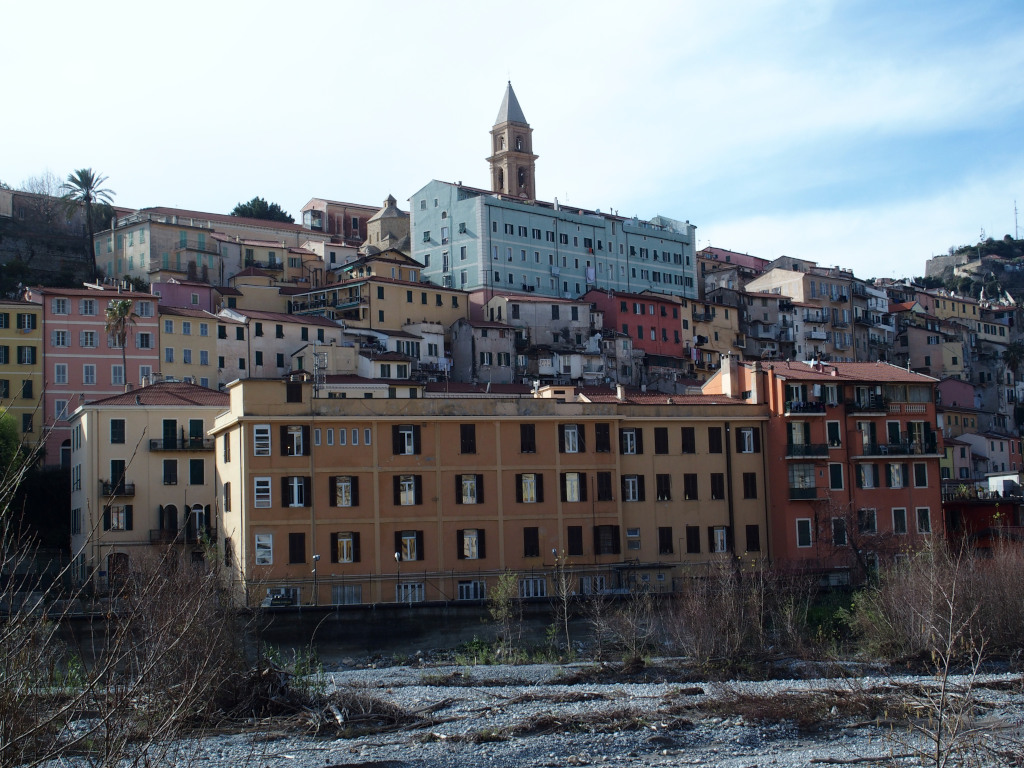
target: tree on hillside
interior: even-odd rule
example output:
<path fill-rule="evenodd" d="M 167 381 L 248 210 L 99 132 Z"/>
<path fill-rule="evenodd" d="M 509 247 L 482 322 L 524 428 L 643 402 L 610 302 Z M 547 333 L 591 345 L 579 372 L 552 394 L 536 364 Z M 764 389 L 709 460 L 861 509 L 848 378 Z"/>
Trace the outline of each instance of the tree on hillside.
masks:
<path fill-rule="evenodd" d="M 38 176 L 34 176 L 22 182 L 19 190 L 39 196 L 30 203 L 29 212 L 30 223 L 45 229 L 49 229 L 68 220 L 70 212 L 67 201 L 63 199 L 62 182 L 58 176 L 48 169 Z"/>
<path fill-rule="evenodd" d="M 127 383 L 126 346 L 130 328 L 134 326 L 138 317 L 133 310 L 133 301 L 129 299 L 117 299 L 110 302 L 106 310 L 105 330 L 115 343 L 121 348 L 124 377 L 124 382 Z"/>
<path fill-rule="evenodd" d="M 107 177 L 94 173 L 91 167 L 77 170 L 69 174 L 66 181 L 61 188 L 67 201 L 84 204 L 85 210 L 87 243 L 88 253 L 92 261 L 94 278 L 98 279 L 99 275 L 93 240 L 94 230 L 92 218 L 93 205 L 99 203 L 111 203 L 115 192 L 102 188 L 102 184 L 106 182 Z"/>
<path fill-rule="evenodd" d="M 238 203 L 231 212 L 232 216 L 252 218 L 289 223 L 294 223 L 294 219 L 276 203 L 269 203 L 264 199 L 258 196 L 245 203 Z"/>

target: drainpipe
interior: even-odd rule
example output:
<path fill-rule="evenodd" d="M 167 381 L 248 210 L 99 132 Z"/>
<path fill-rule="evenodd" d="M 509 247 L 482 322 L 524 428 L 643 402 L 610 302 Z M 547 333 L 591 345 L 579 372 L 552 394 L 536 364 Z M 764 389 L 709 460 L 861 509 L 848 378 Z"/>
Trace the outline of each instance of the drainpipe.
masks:
<path fill-rule="evenodd" d="M 732 457 L 731 426 L 730 422 L 725 422 L 724 427 L 724 431 L 726 462 L 726 487 L 728 515 L 728 523 L 729 529 L 732 533 L 731 537 L 730 548 L 734 558 L 736 557 L 736 541 L 737 535 L 734 524 L 734 502 L 732 468 Z"/>

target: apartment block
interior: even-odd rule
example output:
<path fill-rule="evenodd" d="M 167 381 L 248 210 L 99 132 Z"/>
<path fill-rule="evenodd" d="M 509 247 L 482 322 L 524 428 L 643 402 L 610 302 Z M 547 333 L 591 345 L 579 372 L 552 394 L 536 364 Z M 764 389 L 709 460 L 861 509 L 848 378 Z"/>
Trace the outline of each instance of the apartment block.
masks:
<path fill-rule="evenodd" d="M 12 418 L 22 444 L 34 447 L 44 437 L 44 354 L 42 311 L 38 304 L 26 301 L 4 300 L 0 302 L 0 411 Z"/>

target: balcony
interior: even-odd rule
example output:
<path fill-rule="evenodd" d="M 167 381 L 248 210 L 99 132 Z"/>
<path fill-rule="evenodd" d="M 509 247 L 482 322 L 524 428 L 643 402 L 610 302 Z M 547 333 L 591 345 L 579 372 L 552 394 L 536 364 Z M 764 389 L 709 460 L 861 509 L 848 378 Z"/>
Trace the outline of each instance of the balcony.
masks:
<path fill-rule="evenodd" d="M 733 346 L 741 349 L 746 347 L 746 339 L 743 337 L 737 337 L 734 339 Z"/>
<path fill-rule="evenodd" d="M 185 438 L 157 439 L 150 439 L 150 451 L 212 451 L 214 448 L 214 439 L 201 437 L 187 437 Z"/>
<path fill-rule="evenodd" d="M 104 497 L 134 497 L 136 492 L 135 483 L 124 482 L 114 483 L 107 481 L 101 481 L 101 492 Z"/>
<path fill-rule="evenodd" d="M 828 455 L 828 444 L 787 444 L 786 451 L 786 458 L 826 458 Z"/>
<path fill-rule="evenodd" d="M 799 488 L 789 487 L 789 500 L 814 500 L 818 498 L 818 491 L 816 487 L 806 488 L 801 487 Z"/>
<path fill-rule="evenodd" d="M 198 252 L 202 253 L 219 254 L 219 246 L 217 241 L 203 242 L 196 240 L 187 240 L 183 242 L 179 240 L 177 247 L 172 252 L 178 253 L 188 251 Z"/>
<path fill-rule="evenodd" d="M 712 322 L 714 318 L 713 314 L 706 312 L 703 313 L 694 311 L 692 314 L 692 318 L 694 322 Z"/>
<path fill-rule="evenodd" d="M 150 529 L 150 544 L 166 545 L 176 543 L 182 543 L 184 540 L 184 531 L 180 529 L 175 530 L 155 529 Z"/>
<path fill-rule="evenodd" d="M 884 415 L 888 413 L 888 400 L 880 395 L 872 395 L 868 400 L 846 401 L 846 410 L 848 414 L 869 414 Z"/>
<path fill-rule="evenodd" d="M 839 329 L 845 329 L 849 327 L 849 323 L 845 321 L 840 320 L 832 323 L 832 327 Z"/>
<path fill-rule="evenodd" d="M 807 331 L 804 336 L 806 340 L 811 340 L 824 341 L 828 338 L 826 332 L 822 331 Z"/>
<path fill-rule="evenodd" d="M 884 456 L 905 456 L 938 454 L 937 440 L 934 434 L 929 434 L 924 439 L 912 440 L 903 439 L 899 442 L 877 443 L 866 443 L 863 448 L 863 455 L 871 457 Z"/>
<path fill-rule="evenodd" d="M 264 270 L 283 270 L 284 266 L 283 262 L 275 261 L 259 261 L 261 260 L 247 258 L 245 261 L 245 267 L 251 267 Z"/>
<path fill-rule="evenodd" d="M 786 401 L 785 406 L 785 415 L 800 414 L 825 414 L 827 405 L 823 402 Z"/>

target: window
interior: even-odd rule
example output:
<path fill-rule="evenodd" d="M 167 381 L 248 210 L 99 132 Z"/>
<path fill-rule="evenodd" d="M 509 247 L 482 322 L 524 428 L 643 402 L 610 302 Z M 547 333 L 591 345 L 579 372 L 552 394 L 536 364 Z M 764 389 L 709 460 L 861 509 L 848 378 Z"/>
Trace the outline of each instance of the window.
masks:
<path fill-rule="evenodd" d="M 393 455 L 415 455 L 420 454 L 420 427 L 417 425 L 394 425 L 392 428 L 393 440 Z M 357 436 L 354 436 L 353 445 L 357 444 Z"/>
<path fill-rule="evenodd" d="M 18 358 L 18 363 L 24 365 L 33 365 L 36 363 L 37 353 L 36 347 L 32 346 L 17 346 Z"/>
<path fill-rule="evenodd" d="M 643 454 L 642 439 L 642 429 L 620 429 L 620 450 L 622 454 Z"/>
<path fill-rule="evenodd" d="M 693 473 L 684 474 L 684 500 L 698 500 L 698 483 L 697 474 Z"/>
<path fill-rule="evenodd" d="M 69 314 L 69 306 L 68 299 L 64 298 L 54 298 L 52 301 L 52 314 L 65 315 Z"/>
<path fill-rule="evenodd" d="M 90 385 L 96 385 L 96 366 L 93 364 L 83 365 L 83 384 Z"/>
<path fill-rule="evenodd" d="M 839 421 L 828 421 L 826 424 L 828 446 L 831 448 L 838 448 L 842 446 L 841 431 L 841 426 Z"/>
<path fill-rule="evenodd" d="M 692 427 L 682 427 L 682 453 L 687 454 L 692 454 L 696 452 L 695 447 L 695 429 Z"/>
<path fill-rule="evenodd" d="M 271 489 L 271 477 L 254 477 L 254 506 L 258 508 L 268 508 L 272 506 Z"/>
<path fill-rule="evenodd" d="M 457 531 L 457 555 L 458 559 L 468 559 L 473 560 L 485 558 L 485 532 L 481 529 L 462 529 Z"/>
<path fill-rule="evenodd" d="M 133 529 L 133 509 L 132 505 L 104 506 L 104 513 L 103 526 L 104 530 L 127 531 Z"/>
<path fill-rule="evenodd" d="M 111 419 L 110 424 L 110 444 L 125 444 L 125 419 Z"/>
<path fill-rule="evenodd" d="M 309 443 L 309 427 L 301 425 L 290 425 L 281 427 L 281 456 L 304 456 L 309 455 L 308 449 Z"/>
<path fill-rule="evenodd" d="M 291 532 L 288 534 L 289 542 L 289 563 L 293 564 L 306 563 L 306 545 L 304 532 Z"/>
<path fill-rule="evenodd" d="M 359 502 L 358 497 L 358 477 L 354 476 L 337 476 L 330 478 L 330 505 L 334 507 L 351 507 L 358 506 Z"/>
<path fill-rule="evenodd" d="M 205 461 L 202 459 L 189 459 L 189 483 L 192 485 L 205 485 Z"/>
<path fill-rule="evenodd" d="M 723 446 L 722 441 L 722 432 L 720 427 L 708 427 L 708 435 L 709 453 L 722 453 Z"/>
<path fill-rule="evenodd" d="M 721 500 L 725 498 L 725 478 L 724 473 L 711 473 L 711 500 Z"/>
<path fill-rule="evenodd" d="M 726 553 L 729 549 L 730 539 L 728 526 L 716 526 L 708 528 L 709 538 L 709 551 L 716 553 Z"/>
<path fill-rule="evenodd" d="M 812 533 L 811 520 L 807 518 L 800 518 L 796 520 L 796 531 L 797 547 L 802 548 L 807 548 L 812 546 Z"/>
<path fill-rule="evenodd" d="M 743 499 L 756 499 L 758 496 L 758 491 L 757 474 L 753 472 L 743 472 Z"/>
<path fill-rule="evenodd" d="M 360 561 L 360 544 L 358 532 L 340 532 L 331 534 L 331 563 L 352 563 Z"/>
<path fill-rule="evenodd" d="M 829 463 L 829 488 L 832 490 L 842 490 L 844 486 L 843 481 L 843 465 L 839 463 Z"/>
<path fill-rule="evenodd" d="M 273 565 L 273 534 L 266 534 L 255 534 L 255 565 Z"/>
<path fill-rule="evenodd" d="M 559 452 L 564 453 L 581 453 L 585 451 L 585 441 L 584 426 L 581 424 L 568 424 L 566 425 L 559 425 L 558 429 L 559 437 Z"/>
<path fill-rule="evenodd" d="M 863 508 L 858 510 L 857 514 L 858 524 L 858 532 L 862 534 L 872 534 L 877 532 L 877 521 L 876 510 L 872 508 Z"/>
<path fill-rule="evenodd" d="M 542 597 L 547 597 L 546 580 L 544 577 L 520 578 L 519 585 L 519 595 L 521 598 Z"/>
<path fill-rule="evenodd" d="M 54 347 L 61 347 L 65 348 L 70 346 L 69 333 L 67 330 L 54 330 L 51 334 L 51 342 Z"/>
<path fill-rule="evenodd" d="M 96 316 L 96 301 L 93 299 L 81 299 L 79 305 L 79 310 L 81 315 L 90 316 Z"/>
<path fill-rule="evenodd" d="M 423 532 L 419 530 L 407 530 L 405 531 L 396 531 L 395 536 L 395 550 L 399 555 L 402 562 L 422 560 L 424 556 L 423 537 Z"/>
<path fill-rule="evenodd" d="M 901 488 L 906 487 L 907 483 L 906 473 L 907 465 L 898 463 L 890 463 L 886 465 L 886 486 L 892 488 Z"/>
<path fill-rule="evenodd" d="M 857 466 L 857 484 L 858 488 L 870 489 L 879 487 L 879 469 L 877 464 L 861 464 Z"/>
<path fill-rule="evenodd" d="M 543 475 L 538 473 L 524 473 L 516 475 L 516 501 L 519 503 L 539 503 L 543 502 Z"/>
<path fill-rule="evenodd" d="M 668 427 L 655 427 L 654 431 L 655 445 L 655 454 L 667 454 L 669 451 Z"/>
<path fill-rule="evenodd" d="M 671 474 L 656 474 L 656 483 L 657 501 L 671 501 Z"/>
<path fill-rule="evenodd" d="M 672 527 L 658 527 L 659 554 L 664 555 L 668 555 L 673 554 L 674 550 L 673 546 L 672 531 Z"/>
<path fill-rule="evenodd" d="M 269 424 L 259 424 L 253 426 L 253 434 L 254 456 L 271 456 L 271 437 Z"/>
<path fill-rule="evenodd" d="M 609 501 L 613 500 L 612 487 L 612 472 L 597 472 L 597 501 Z"/>
<path fill-rule="evenodd" d="M 699 526 L 686 525 L 686 550 L 687 554 L 700 554 L 701 550 L 701 539 Z"/>
<path fill-rule="evenodd" d="M 760 552 L 760 537 L 759 526 L 755 524 L 749 524 L 745 526 L 746 538 L 746 552 Z"/>
<path fill-rule="evenodd" d="M 738 428 L 736 434 L 736 449 L 738 453 L 760 453 L 760 432 L 759 428 L 754 427 Z"/>
<path fill-rule="evenodd" d="M 620 554 L 621 550 L 621 545 L 620 528 L 616 525 L 599 525 L 594 527 L 594 550 L 596 555 L 611 555 Z"/>
<path fill-rule="evenodd" d="M 914 487 L 922 488 L 928 486 L 927 469 L 927 465 L 922 462 L 913 464 L 914 476 Z"/>
<path fill-rule="evenodd" d="M 524 527 L 523 532 L 523 551 L 524 557 L 539 557 L 540 553 L 539 536 L 539 529 L 536 527 Z"/>
<path fill-rule="evenodd" d="M 463 474 L 455 476 L 455 496 L 456 504 L 478 504 L 483 503 L 483 476 L 475 474 Z"/>
<path fill-rule="evenodd" d="M 421 477 L 418 475 L 396 475 L 393 479 L 394 502 L 396 505 L 405 506 L 417 505 L 422 503 L 422 498 Z"/>
<path fill-rule="evenodd" d="M 586 480 L 586 473 L 568 472 L 566 473 L 561 473 L 561 500 L 564 502 L 577 502 L 586 501 L 587 497 Z"/>
<path fill-rule="evenodd" d="M 832 533 L 832 541 L 834 546 L 846 546 L 848 542 L 847 526 L 845 518 L 839 517 L 835 517 L 831 519 Z"/>
<path fill-rule="evenodd" d="M 54 383 L 64 385 L 68 384 L 68 366 L 64 363 L 56 363 L 54 370 Z"/>
<path fill-rule="evenodd" d="M 623 501 L 637 502 L 645 500 L 644 475 L 625 475 L 621 478 L 622 494 Z"/>
<path fill-rule="evenodd" d="M 209 327 L 207 323 L 199 323 L 199 335 L 202 337 L 207 337 L 209 334 Z"/>
<path fill-rule="evenodd" d="M 310 485 L 311 481 L 309 477 L 295 476 L 286 476 L 282 478 L 282 506 L 287 507 L 307 507 L 311 505 Z"/>
<path fill-rule="evenodd" d="M 930 508 L 926 507 L 918 507 L 916 510 L 917 532 L 920 534 L 931 534 Z"/>

